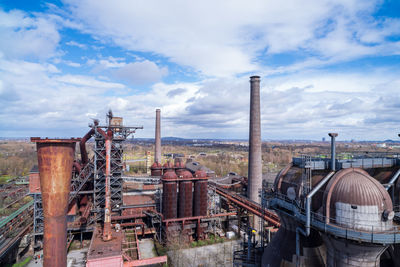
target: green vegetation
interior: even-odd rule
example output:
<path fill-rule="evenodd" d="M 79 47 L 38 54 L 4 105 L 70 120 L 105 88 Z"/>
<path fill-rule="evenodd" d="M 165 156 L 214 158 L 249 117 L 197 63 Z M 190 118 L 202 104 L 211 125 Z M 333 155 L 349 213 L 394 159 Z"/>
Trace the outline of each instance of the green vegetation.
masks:
<path fill-rule="evenodd" d="M 27 265 L 32 259 L 32 256 L 30 256 L 26 258 L 22 261 L 14 264 L 7 264 L 3 267 L 23 267 Z"/>
<path fill-rule="evenodd" d="M 8 181 L 12 179 L 12 176 L 8 175 L 1 175 L 0 178 L 0 184 L 4 184 L 8 183 Z"/>
<path fill-rule="evenodd" d="M 223 238 L 217 235 L 211 235 L 208 239 L 204 240 L 202 240 L 194 241 L 190 243 L 190 247 L 195 248 L 195 247 L 199 247 L 203 246 L 210 245 L 218 243 L 223 243 L 226 239 Z"/>

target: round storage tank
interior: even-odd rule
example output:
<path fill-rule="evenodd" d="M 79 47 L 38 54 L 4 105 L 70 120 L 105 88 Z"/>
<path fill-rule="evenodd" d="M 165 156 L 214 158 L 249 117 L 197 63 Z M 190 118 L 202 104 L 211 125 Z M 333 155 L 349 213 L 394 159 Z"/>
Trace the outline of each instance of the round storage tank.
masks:
<path fill-rule="evenodd" d="M 207 214 L 207 209 L 208 205 L 207 201 L 208 195 L 208 182 L 206 178 L 206 174 L 203 170 L 199 170 L 195 172 L 195 177 L 198 178 L 204 178 L 200 180 L 196 180 L 194 184 L 194 216 L 206 216 Z"/>
<path fill-rule="evenodd" d="M 163 185 L 162 212 L 165 220 L 166 219 L 177 218 L 177 181 L 176 183 L 177 177 L 173 169 L 168 169 L 164 174 L 162 180 Z"/>
<path fill-rule="evenodd" d="M 349 169 L 344 169 L 338 172 L 332 177 L 327 186 L 324 193 L 323 209 L 326 223 L 336 224 L 340 226 L 357 230 L 372 231 L 384 231 L 392 228 L 392 222 L 394 215 L 392 202 L 388 193 L 382 185 L 365 171 L 357 168 L 351 168 Z"/>
<path fill-rule="evenodd" d="M 151 176 L 162 176 L 162 167 L 160 163 L 154 162 L 156 163 L 153 163 L 151 167 L 150 166 L 151 172 Z"/>
<path fill-rule="evenodd" d="M 179 199 L 178 212 L 178 216 L 179 218 L 188 217 L 192 217 L 193 213 L 193 198 L 192 181 L 188 180 L 189 181 L 182 180 L 184 181 L 179 181 Z M 184 169 L 181 173 L 181 175 L 180 179 L 189 179 L 193 178 L 192 174 L 188 171 Z"/>

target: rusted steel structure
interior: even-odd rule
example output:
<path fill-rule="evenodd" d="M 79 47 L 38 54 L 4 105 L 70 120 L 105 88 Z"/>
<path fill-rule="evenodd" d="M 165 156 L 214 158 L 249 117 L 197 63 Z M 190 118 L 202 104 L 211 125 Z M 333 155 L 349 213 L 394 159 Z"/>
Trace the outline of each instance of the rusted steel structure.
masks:
<path fill-rule="evenodd" d="M 173 168 L 173 167 L 167 169 L 162 178 L 163 187 L 162 206 L 162 213 L 165 219 L 177 218 L 177 182 L 178 178 Z M 169 167 L 171 166 L 166 165 Z"/>
<path fill-rule="evenodd" d="M 161 120 L 160 115 L 161 111 L 160 109 L 156 109 L 156 113 L 155 132 L 155 147 L 154 162 L 162 164 L 161 163 L 161 140 Z"/>
<path fill-rule="evenodd" d="M 190 180 L 185 180 L 193 178 L 192 174 L 188 171 L 186 170 L 181 173 L 181 174 L 179 178 L 179 194 L 178 217 L 180 218 L 187 217 L 191 217 L 193 214 L 193 188 L 192 181 Z"/>
<path fill-rule="evenodd" d="M 196 216 L 205 216 L 207 215 L 207 211 L 208 203 L 207 204 L 208 196 L 208 182 L 205 171 L 199 170 L 195 172 L 195 178 L 201 178 L 199 179 L 194 181 L 194 206 L 193 215 Z"/>
<path fill-rule="evenodd" d="M 67 262 L 67 252 L 66 248 L 67 238 L 67 220 L 66 216 L 67 212 L 71 181 L 73 163 L 76 143 L 81 139 L 49 139 L 31 138 L 31 141 L 37 143 L 37 152 L 40 177 L 43 210 L 44 214 L 44 267 L 57 266 L 66 266 Z"/>

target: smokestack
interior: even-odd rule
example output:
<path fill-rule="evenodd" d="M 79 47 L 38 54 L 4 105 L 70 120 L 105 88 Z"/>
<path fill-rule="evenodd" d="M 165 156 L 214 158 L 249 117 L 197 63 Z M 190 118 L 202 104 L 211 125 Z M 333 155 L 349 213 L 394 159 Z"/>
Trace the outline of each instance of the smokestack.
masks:
<path fill-rule="evenodd" d="M 161 130 L 160 111 L 161 113 L 160 109 L 156 109 L 156 115 L 155 134 L 155 156 L 154 161 L 161 164 Z"/>
<path fill-rule="evenodd" d="M 63 267 L 67 267 L 67 250 L 66 246 L 67 240 L 67 222 L 66 218 L 68 207 L 68 203 L 76 142 L 80 142 L 80 139 L 49 139 L 31 138 L 31 142 L 36 142 L 42 199 L 42 203 L 44 215 L 44 253 L 44 267 L 58 266 Z"/>
<path fill-rule="evenodd" d="M 336 148 L 335 139 L 338 135 L 338 133 L 330 133 L 328 134 L 331 138 L 331 169 L 332 171 L 336 171 Z"/>
<path fill-rule="evenodd" d="M 261 143 L 261 136 L 260 113 L 260 76 L 251 76 L 250 79 L 251 88 L 250 99 L 250 117 L 249 140 L 249 145 L 248 186 L 248 197 L 255 202 L 260 203 L 260 200 L 258 192 L 262 186 L 262 166 Z"/>

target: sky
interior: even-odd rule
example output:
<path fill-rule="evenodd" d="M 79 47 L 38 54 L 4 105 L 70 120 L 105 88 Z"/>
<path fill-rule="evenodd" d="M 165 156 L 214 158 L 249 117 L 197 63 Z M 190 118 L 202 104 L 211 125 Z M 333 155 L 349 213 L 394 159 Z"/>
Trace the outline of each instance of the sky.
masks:
<path fill-rule="evenodd" d="M 42 1 L 2 0 L 0 4 L 0 137 L 80 137 L 89 130 L 88 125 L 95 117 L 104 123 L 106 112 L 111 108 L 115 116 L 123 116 L 125 126 L 143 126 L 144 130 L 138 130 L 134 137 L 154 137 L 155 110 L 160 107 L 162 119 L 162 136 L 192 138 L 247 139 L 249 119 L 249 76 L 261 75 L 261 119 L 263 140 L 308 139 L 320 140 L 332 131 L 339 133 L 338 140 L 398 140 L 400 121 L 400 1 L 396 0 L 288 0 L 232 1 L 212 0 L 192 1 L 76 0 Z"/>

